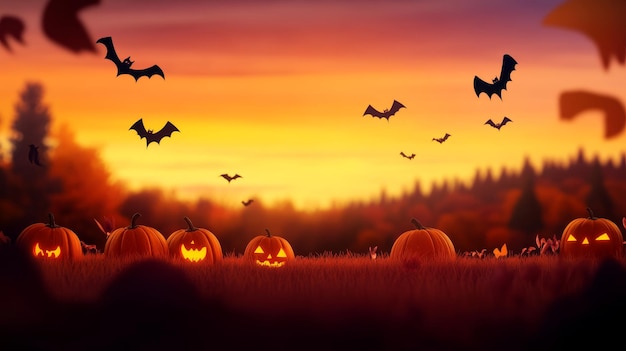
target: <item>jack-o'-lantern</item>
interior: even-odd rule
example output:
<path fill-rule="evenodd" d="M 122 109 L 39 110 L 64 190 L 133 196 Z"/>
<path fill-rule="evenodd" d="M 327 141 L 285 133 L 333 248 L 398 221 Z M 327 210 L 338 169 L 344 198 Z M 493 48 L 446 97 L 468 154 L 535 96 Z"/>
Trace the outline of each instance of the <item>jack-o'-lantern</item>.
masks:
<path fill-rule="evenodd" d="M 157 229 L 147 226 L 136 224 L 137 218 L 141 216 L 138 212 L 131 217 L 131 224 L 127 227 L 115 229 L 108 237 L 104 249 L 104 255 L 110 257 L 135 256 L 144 256 L 161 257 L 169 255 L 169 249 L 165 238 Z"/>
<path fill-rule="evenodd" d="M 181 229 L 174 232 L 166 239 L 169 247 L 170 256 L 192 262 L 200 262 L 208 264 L 213 264 L 222 261 L 223 257 L 221 246 L 216 236 L 210 231 L 203 228 L 196 228 L 188 217 L 183 217 L 189 227 L 186 229 Z"/>
<path fill-rule="evenodd" d="M 48 214 L 49 223 L 35 223 L 25 228 L 19 235 L 16 240 L 16 246 L 28 252 L 36 258 L 45 259 L 79 259 L 84 257 L 79 237 L 71 230 L 56 224 L 53 214 Z"/>
<path fill-rule="evenodd" d="M 395 240 L 390 253 L 390 258 L 406 260 L 408 259 L 437 258 L 456 258 L 456 254 L 454 246 L 449 237 L 442 231 L 438 229 L 425 227 L 417 220 L 414 217 L 411 221 L 416 228 L 403 233 Z"/>
<path fill-rule="evenodd" d="M 618 226 L 610 220 L 603 218 L 595 217 L 593 212 L 590 208 L 586 208 L 590 216 L 586 218 L 578 218 L 571 221 L 566 227 L 563 232 L 560 243 L 560 256 L 568 258 L 573 257 L 593 257 L 598 258 L 613 257 L 617 258 L 623 256 L 623 236 Z"/>
<path fill-rule="evenodd" d="M 266 236 L 261 235 L 254 237 L 247 245 L 244 252 L 244 258 L 260 266 L 273 267 L 282 267 L 289 261 L 295 259 L 295 254 L 289 242 L 285 239 L 281 237 L 271 235 L 269 230 L 266 228 Z"/>

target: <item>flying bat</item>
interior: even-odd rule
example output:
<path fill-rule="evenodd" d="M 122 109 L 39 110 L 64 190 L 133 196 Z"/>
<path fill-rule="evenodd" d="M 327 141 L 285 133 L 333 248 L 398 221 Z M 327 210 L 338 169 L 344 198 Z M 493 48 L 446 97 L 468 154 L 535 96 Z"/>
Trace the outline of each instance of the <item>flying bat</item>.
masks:
<path fill-rule="evenodd" d="M 131 67 L 134 62 L 130 60 L 130 56 L 123 60 L 120 60 L 115 50 L 111 37 L 104 37 L 97 40 L 97 42 L 105 45 L 107 52 L 105 58 L 110 60 L 117 66 L 117 76 L 124 74 L 132 75 L 137 82 L 141 76 L 146 76 L 149 78 L 155 74 L 160 76 L 165 79 L 162 69 L 156 64 L 144 69 L 132 69 Z"/>
<path fill-rule="evenodd" d="M 515 66 L 517 63 L 510 55 L 506 54 L 503 57 L 503 61 L 500 76 L 493 79 L 491 83 L 486 82 L 476 76 L 474 78 L 474 89 L 478 98 L 481 93 L 486 93 L 490 99 L 493 94 L 495 94 L 499 96 L 502 101 L 502 95 L 501 97 L 502 90 L 506 90 L 507 84 L 511 79 L 511 74 L 514 69 L 515 71 Z"/>
<path fill-rule="evenodd" d="M 364 116 L 368 114 L 372 115 L 373 117 L 380 118 L 384 118 L 388 120 L 392 116 L 396 114 L 400 109 L 401 108 L 405 108 L 405 106 L 396 100 L 394 100 L 390 109 L 386 109 L 382 112 L 379 111 L 370 105 L 367 107 L 363 115 Z"/>
<path fill-rule="evenodd" d="M 431 140 L 439 142 L 440 144 L 447 140 L 451 135 L 447 133 L 442 137 L 440 138 L 434 138 Z"/>
<path fill-rule="evenodd" d="M 254 200 L 252 199 L 250 199 L 246 201 L 241 201 L 244 206 L 249 206 Z"/>
<path fill-rule="evenodd" d="M 559 98 L 560 120 L 572 120 L 586 112 L 591 110 L 600 111 L 604 116 L 604 139 L 610 139 L 619 136 L 626 128 L 626 110 L 622 103 L 616 96 L 600 94 L 582 90 L 577 90 L 573 91 L 562 92 Z"/>
<path fill-rule="evenodd" d="M 17 41 L 23 44 L 23 34 L 25 27 L 24 22 L 20 18 L 12 16 L 2 16 L 0 19 L 0 42 L 8 51 L 12 51 L 8 41 L 8 37 L 11 37 Z"/>
<path fill-rule="evenodd" d="M 495 123 L 490 119 L 485 123 L 499 130 L 500 130 L 501 127 L 505 125 L 509 122 L 512 122 L 512 120 L 505 116 L 501 122 L 499 123 Z"/>
<path fill-rule="evenodd" d="M 142 119 L 140 119 L 132 125 L 128 130 L 135 130 L 140 137 L 141 138 L 146 138 L 146 147 L 148 147 L 150 143 L 155 142 L 159 145 L 162 138 L 167 137 L 171 137 L 172 133 L 177 131 L 180 132 L 178 128 L 168 121 L 163 128 L 155 133 L 151 130 L 146 130 L 143 123 Z"/>
<path fill-rule="evenodd" d="M 238 178 L 242 178 L 243 177 L 238 174 L 233 175 L 235 176 L 231 176 L 225 173 L 223 174 L 220 175 L 220 176 L 227 180 L 229 183 L 233 180 Z"/>
<path fill-rule="evenodd" d="M 38 166 L 43 166 L 40 164 L 39 157 L 38 146 L 33 145 L 35 144 L 30 144 L 29 147 L 28 159 L 31 164 L 34 164 Z"/>
<path fill-rule="evenodd" d="M 95 6 L 100 4 L 100 0 L 49 0 L 44 8 L 41 21 L 43 32 L 47 38 L 51 41 L 67 50 L 77 54 L 83 51 L 91 52 L 95 54 L 97 51 L 92 39 L 78 15 L 80 11 L 87 7 Z"/>
<path fill-rule="evenodd" d="M 624 65 L 626 61 L 626 28 L 623 24 L 626 11 L 626 2 L 622 0 L 566 0 L 552 10 L 542 21 L 542 25 L 554 26 L 569 30 L 577 31 L 591 40 L 599 52 L 601 61 L 604 69 L 608 71 L 611 61 L 615 60 L 619 64 Z"/>
<path fill-rule="evenodd" d="M 415 155 L 413 152 L 411 155 L 407 155 L 403 152 L 401 150 L 400 155 L 410 160 L 414 158 L 415 156 Z"/>

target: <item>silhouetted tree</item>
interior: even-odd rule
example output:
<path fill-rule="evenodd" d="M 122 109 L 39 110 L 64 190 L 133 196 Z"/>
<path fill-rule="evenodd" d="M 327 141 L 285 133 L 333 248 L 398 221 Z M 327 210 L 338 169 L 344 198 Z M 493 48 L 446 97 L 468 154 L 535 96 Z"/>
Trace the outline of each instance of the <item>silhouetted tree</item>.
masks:
<path fill-rule="evenodd" d="M 605 186 L 602 166 L 597 158 L 594 158 L 590 171 L 589 181 L 591 188 L 585 200 L 588 207 L 591 207 L 596 215 L 616 221 L 618 220 L 614 213 L 614 205 L 610 195 Z"/>
<path fill-rule="evenodd" d="M 542 209 L 534 189 L 535 183 L 535 171 L 526 158 L 521 174 L 522 188 L 522 192 L 513 209 L 508 225 L 510 229 L 521 231 L 524 235 L 528 237 L 528 242 L 532 244 L 534 241 L 534 237 L 539 230 L 543 228 Z"/>
<path fill-rule="evenodd" d="M 25 225 L 44 221 L 47 215 L 49 204 L 48 192 L 51 186 L 48 175 L 47 154 L 48 148 L 44 142 L 48 134 L 51 117 L 47 106 L 43 104 L 44 89 L 40 83 L 29 82 L 21 92 L 19 100 L 15 106 L 15 117 L 12 127 L 15 136 L 11 138 L 12 147 L 11 169 L 18 182 L 13 188 L 12 197 L 22 211 L 21 215 L 9 225 L 9 233 L 13 238 L 17 235 L 16 231 L 21 231 Z M 29 162 L 28 155 L 30 143 L 38 147 L 40 161 L 44 166 L 38 166 Z"/>

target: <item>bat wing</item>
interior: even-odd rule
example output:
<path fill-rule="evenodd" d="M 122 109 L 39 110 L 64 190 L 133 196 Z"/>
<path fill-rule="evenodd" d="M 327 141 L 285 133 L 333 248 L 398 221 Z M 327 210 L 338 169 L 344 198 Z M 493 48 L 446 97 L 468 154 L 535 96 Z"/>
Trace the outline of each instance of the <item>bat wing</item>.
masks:
<path fill-rule="evenodd" d="M 147 138 L 148 134 L 143 123 L 142 119 L 140 119 L 132 125 L 129 129 L 130 130 L 135 130 L 140 137 L 141 138 Z"/>
<path fill-rule="evenodd" d="M 497 93 L 497 91 L 493 84 L 486 82 L 478 77 L 479 76 L 475 76 L 474 79 L 474 90 L 478 98 L 480 95 L 480 93 L 486 93 L 491 99 L 491 96 L 495 93 Z"/>
<path fill-rule="evenodd" d="M 154 75 L 158 75 L 165 79 L 164 74 L 164 73 L 161 68 L 157 65 L 153 65 L 153 66 L 143 69 L 138 70 L 132 69 L 127 69 L 126 73 L 134 77 L 134 78 L 137 82 L 139 78 L 143 76 L 147 76 L 149 78 Z"/>
<path fill-rule="evenodd" d="M 501 124 L 501 126 L 503 126 L 507 124 L 508 122 L 512 122 L 512 120 L 505 116 L 502 121 Z"/>
<path fill-rule="evenodd" d="M 502 67 L 499 79 L 494 85 L 498 90 L 498 94 L 501 98 L 501 90 L 506 90 L 507 83 L 511 80 L 511 74 L 515 69 L 517 62 L 514 58 L 507 54 L 506 53 L 503 57 Z"/>
<path fill-rule="evenodd" d="M 173 125 L 172 123 L 168 121 L 162 129 L 157 132 L 153 134 L 153 137 L 154 141 L 160 144 L 161 139 L 165 137 L 171 137 L 172 133 L 177 131 L 180 132 L 178 128 Z"/>
<path fill-rule="evenodd" d="M 371 116 L 379 118 L 383 118 L 385 117 L 384 114 L 377 110 L 373 107 L 370 105 L 369 104 L 363 115 L 364 116 L 368 114 L 373 115 Z"/>
<path fill-rule="evenodd" d="M 104 45 L 107 51 L 106 52 L 105 59 L 111 60 L 115 65 L 117 69 L 117 75 L 127 73 L 127 69 L 120 59 L 115 50 L 111 37 L 104 37 L 97 40 L 96 42 Z"/>
<path fill-rule="evenodd" d="M 448 139 L 451 135 L 447 133 L 446 133 L 443 138 L 442 140 L 444 141 Z"/>
<path fill-rule="evenodd" d="M 399 111 L 401 108 L 405 108 L 405 106 L 396 100 L 394 100 L 392 105 L 389 111 L 388 112 L 388 116 L 396 115 L 394 114 Z"/>
<path fill-rule="evenodd" d="M 490 118 L 489 120 L 484 123 L 487 124 L 495 128 L 497 128 L 497 126 Z"/>

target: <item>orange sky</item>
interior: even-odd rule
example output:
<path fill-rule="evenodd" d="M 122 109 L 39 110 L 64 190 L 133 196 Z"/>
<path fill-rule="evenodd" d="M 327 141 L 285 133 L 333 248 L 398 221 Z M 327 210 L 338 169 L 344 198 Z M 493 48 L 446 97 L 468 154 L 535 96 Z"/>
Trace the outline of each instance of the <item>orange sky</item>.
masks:
<path fill-rule="evenodd" d="M 85 9 L 80 15 L 94 40 L 111 35 L 120 57 L 132 56 L 136 69 L 158 63 L 167 77 L 142 78 L 137 82 L 130 76 L 116 77 L 113 63 L 104 59 L 105 49 L 98 43 L 98 53 L 72 53 L 45 39 L 38 19 L 46 1 L 28 0 L 2 7 L 2 13 L 20 16 L 27 22 L 24 47 L 12 41 L 13 53 L 0 49 L 2 68 L 0 131 L 2 147 L 6 154 L 14 105 L 26 81 L 42 82 L 54 121 L 53 129 L 67 123 L 83 145 L 98 148 L 114 177 L 134 189 L 146 186 L 161 186 L 184 198 L 204 196 L 235 206 L 250 196 L 271 203 L 289 198 L 299 208 L 311 209 L 378 196 L 383 188 L 391 196 L 411 189 L 417 179 L 427 191 L 432 182 L 447 179 L 471 180 L 477 169 L 493 168 L 496 176 L 502 167 L 518 169 L 527 155 L 537 167 L 543 159 L 569 160 L 580 147 L 603 158 L 616 157 L 626 150 L 624 134 L 606 141 L 600 112 L 588 112 L 569 123 L 558 119 L 558 96 L 564 90 L 583 89 L 616 96 L 626 102 L 623 86 L 625 67 L 615 64 L 604 70 L 593 42 L 579 33 L 541 25 L 542 18 L 561 1 L 446 1 L 274 1 L 262 4 L 254 1 L 144 1 L 102 0 L 100 5 Z M 502 100 L 474 94 L 472 83 L 475 74 L 487 81 L 498 75 L 505 52 L 519 62 Z M 158 130 L 169 120 L 182 131 L 148 147 L 129 127 L 141 117 L 148 128 Z M 389 107 L 395 98 L 407 107 L 388 120 L 362 116 L 368 103 L 381 110 Z M 499 131 L 483 124 L 488 119 L 501 120 L 505 115 L 514 120 Z M 240 174 L 244 177 L 227 184 L 220 173 Z M 447 133 L 452 135 L 444 144 L 431 141 Z M 410 161 L 399 156 L 400 151 L 417 155 Z"/>

